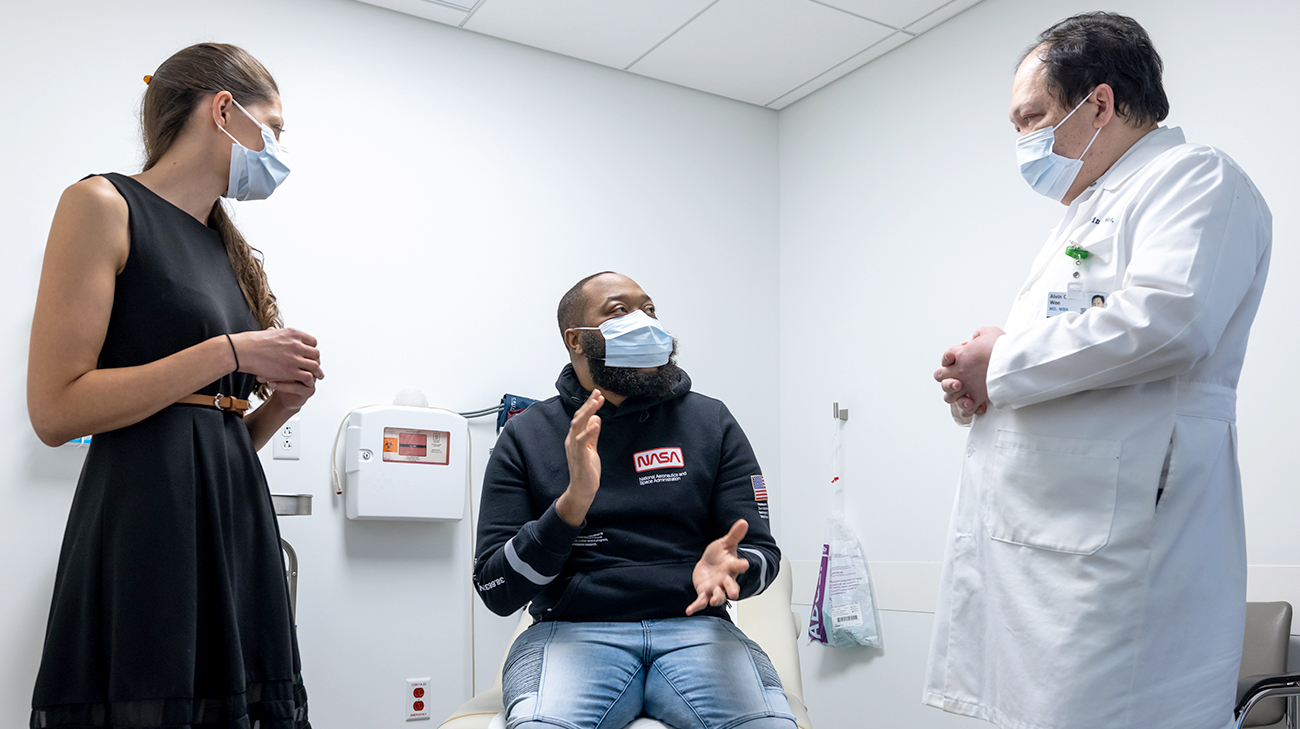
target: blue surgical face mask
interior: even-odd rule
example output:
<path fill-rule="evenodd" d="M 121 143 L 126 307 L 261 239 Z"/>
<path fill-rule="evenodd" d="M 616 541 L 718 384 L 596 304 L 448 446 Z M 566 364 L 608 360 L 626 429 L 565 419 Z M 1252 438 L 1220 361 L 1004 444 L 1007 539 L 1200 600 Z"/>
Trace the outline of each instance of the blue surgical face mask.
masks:
<path fill-rule="evenodd" d="M 598 327 L 577 327 L 586 330 L 600 329 L 605 341 L 605 365 L 611 367 L 636 368 L 659 367 L 669 362 L 673 349 L 673 338 L 656 319 L 639 309 L 627 315 L 606 320 Z"/>
<path fill-rule="evenodd" d="M 1056 130 L 1090 99 L 1091 93 L 1057 124 L 1034 132 L 1019 138 L 1016 145 L 1017 161 L 1021 174 L 1033 190 L 1053 200 L 1062 201 L 1077 177 L 1083 165 L 1082 159 L 1100 132 L 1100 127 L 1078 159 L 1069 159 L 1053 152 Z"/>
<path fill-rule="evenodd" d="M 256 151 L 246 148 L 223 127 L 219 127 L 234 142 L 232 146 L 228 188 L 224 196 L 238 200 L 260 200 L 268 198 L 290 173 L 287 157 L 287 150 L 279 145 L 272 130 L 260 122 L 235 100 L 234 104 L 260 127 L 264 144 L 262 150 Z"/>

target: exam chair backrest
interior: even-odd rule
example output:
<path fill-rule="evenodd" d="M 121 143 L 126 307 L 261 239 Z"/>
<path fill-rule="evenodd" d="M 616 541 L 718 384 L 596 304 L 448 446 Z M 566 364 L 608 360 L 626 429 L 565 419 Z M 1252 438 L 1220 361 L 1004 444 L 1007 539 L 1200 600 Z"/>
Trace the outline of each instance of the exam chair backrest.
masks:
<path fill-rule="evenodd" d="M 1287 672 L 1288 654 L 1293 611 L 1292 606 L 1286 602 L 1253 602 L 1247 604 L 1246 624 L 1239 680 L 1251 676 L 1283 674 Z M 1263 702 L 1248 715 L 1245 727 L 1269 726 L 1275 724 L 1283 719 L 1285 699 L 1279 698 Z M 1239 686 L 1239 693 L 1247 687 Z"/>

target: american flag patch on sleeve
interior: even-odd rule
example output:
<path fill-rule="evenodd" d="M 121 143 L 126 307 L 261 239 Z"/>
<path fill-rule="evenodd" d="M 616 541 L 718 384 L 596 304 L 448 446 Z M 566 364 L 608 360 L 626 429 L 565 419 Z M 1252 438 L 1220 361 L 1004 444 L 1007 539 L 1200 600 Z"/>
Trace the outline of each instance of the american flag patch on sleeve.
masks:
<path fill-rule="evenodd" d="M 751 476 L 751 482 L 754 492 L 756 501 L 764 502 L 768 500 L 767 490 L 765 484 L 764 477 L 760 475 Z"/>

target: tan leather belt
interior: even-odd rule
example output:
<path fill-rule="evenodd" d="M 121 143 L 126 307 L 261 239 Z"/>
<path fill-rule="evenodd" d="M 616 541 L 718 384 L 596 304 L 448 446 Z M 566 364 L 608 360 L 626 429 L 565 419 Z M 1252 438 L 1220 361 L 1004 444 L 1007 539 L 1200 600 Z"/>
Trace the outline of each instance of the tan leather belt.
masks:
<path fill-rule="evenodd" d="M 249 401 L 218 393 L 214 396 L 195 394 L 178 399 L 177 404 L 187 404 L 211 407 L 223 411 L 233 411 L 243 417 L 250 408 Z"/>

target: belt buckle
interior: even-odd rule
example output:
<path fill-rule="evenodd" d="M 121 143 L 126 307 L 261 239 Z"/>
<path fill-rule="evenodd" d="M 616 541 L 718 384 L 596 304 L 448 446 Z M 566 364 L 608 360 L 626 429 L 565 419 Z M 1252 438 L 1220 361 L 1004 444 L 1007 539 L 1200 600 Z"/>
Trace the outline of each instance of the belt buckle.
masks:
<path fill-rule="evenodd" d="M 231 408 L 222 407 L 221 401 L 225 396 L 219 393 L 214 396 L 213 407 L 220 411 L 225 411 Z"/>

